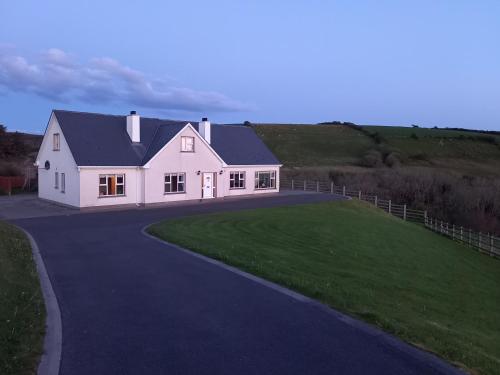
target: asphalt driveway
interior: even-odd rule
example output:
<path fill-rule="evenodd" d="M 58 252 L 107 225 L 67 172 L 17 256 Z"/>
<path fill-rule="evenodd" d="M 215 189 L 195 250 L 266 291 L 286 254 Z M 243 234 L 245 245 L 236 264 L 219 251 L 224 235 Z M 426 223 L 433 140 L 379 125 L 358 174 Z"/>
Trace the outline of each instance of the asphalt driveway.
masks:
<path fill-rule="evenodd" d="M 62 319 L 62 343 L 61 374 L 310 374 L 450 374 L 461 373 L 436 358 L 404 344 L 387 335 L 359 324 L 318 304 L 296 298 L 173 247 L 147 237 L 140 232 L 144 226 L 163 219 L 201 213 L 323 201 L 336 198 L 328 195 L 308 194 L 256 198 L 142 210 L 131 210 L 16 220 L 16 224 L 22 226 L 35 238 L 42 255 L 59 303 Z"/>

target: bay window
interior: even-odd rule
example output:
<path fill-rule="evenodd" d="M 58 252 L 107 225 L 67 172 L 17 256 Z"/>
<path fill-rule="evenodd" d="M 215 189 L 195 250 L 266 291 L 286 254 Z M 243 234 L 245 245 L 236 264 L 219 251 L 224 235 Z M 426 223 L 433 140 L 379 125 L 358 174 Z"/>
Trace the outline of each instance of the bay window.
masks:
<path fill-rule="evenodd" d="M 257 171 L 259 172 L 255 172 L 255 189 L 272 189 L 276 188 L 276 172 L 274 171 Z"/>

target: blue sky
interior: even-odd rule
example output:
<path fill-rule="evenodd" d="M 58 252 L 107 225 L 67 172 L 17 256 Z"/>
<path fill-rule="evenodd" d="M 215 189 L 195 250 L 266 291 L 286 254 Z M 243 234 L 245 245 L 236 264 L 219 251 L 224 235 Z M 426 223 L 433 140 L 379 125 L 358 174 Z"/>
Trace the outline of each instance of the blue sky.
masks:
<path fill-rule="evenodd" d="M 216 122 L 317 122 L 331 120 L 351 121 L 362 124 L 449 126 L 500 130 L 500 2 L 451 0 L 389 1 L 384 0 L 332 1 L 89 1 L 42 1 L 0 1 L 0 122 L 13 130 L 42 132 L 52 108 L 57 108 L 120 114 L 135 109 L 142 115 L 169 118 L 195 120 L 205 116 Z"/>

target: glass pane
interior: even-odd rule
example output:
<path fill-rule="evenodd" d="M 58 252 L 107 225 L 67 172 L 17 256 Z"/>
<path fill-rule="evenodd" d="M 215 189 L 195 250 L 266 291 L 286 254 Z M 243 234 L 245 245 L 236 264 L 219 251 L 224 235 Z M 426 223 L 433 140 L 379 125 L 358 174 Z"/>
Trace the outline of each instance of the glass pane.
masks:
<path fill-rule="evenodd" d="M 165 175 L 165 182 L 168 183 L 170 182 L 170 175 Z"/>
<path fill-rule="evenodd" d="M 234 180 L 230 180 L 230 188 L 234 188 L 235 186 Z"/>
<path fill-rule="evenodd" d="M 99 177 L 99 184 L 104 185 L 106 184 L 106 177 Z"/>
<path fill-rule="evenodd" d="M 123 182 L 123 175 L 118 175 L 117 178 L 117 183 L 122 184 Z"/>
<path fill-rule="evenodd" d="M 122 185 L 117 185 L 116 190 L 118 195 L 123 195 L 124 193 L 124 186 Z"/>
<path fill-rule="evenodd" d="M 111 195 L 116 195 L 116 177 L 114 176 L 108 176 L 108 194 Z"/>
<path fill-rule="evenodd" d="M 184 183 L 179 183 L 178 186 L 178 192 L 184 192 Z"/>
<path fill-rule="evenodd" d="M 170 183 L 166 183 L 165 186 L 165 192 L 167 193 L 171 192 L 171 187 Z"/>
<path fill-rule="evenodd" d="M 176 175 L 172 175 L 171 178 L 172 183 L 172 187 L 171 191 L 173 192 L 177 192 L 177 188 L 178 176 Z"/>
<path fill-rule="evenodd" d="M 106 186 L 99 186 L 99 195 L 105 195 L 107 194 L 107 190 Z"/>
<path fill-rule="evenodd" d="M 179 182 L 184 182 L 184 174 L 179 174 L 178 177 Z"/>

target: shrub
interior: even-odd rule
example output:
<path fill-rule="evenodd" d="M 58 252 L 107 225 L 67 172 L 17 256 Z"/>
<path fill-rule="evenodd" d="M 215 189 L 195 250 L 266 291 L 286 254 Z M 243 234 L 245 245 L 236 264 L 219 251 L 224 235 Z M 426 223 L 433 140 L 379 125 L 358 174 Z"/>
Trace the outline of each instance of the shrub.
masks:
<path fill-rule="evenodd" d="M 4 163 L 0 164 L 0 176 L 17 176 L 22 175 L 21 169 L 19 167 L 12 163 Z"/>
<path fill-rule="evenodd" d="M 416 140 L 420 139 L 419 138 L 416 133 L 411 133 L 410 138 Z"/>
<path fill-rule="evenodd" d="M 399 155 L 393 152 L 391 152 L 391 153 L 387 155 L 384 161 L 385 165 L 389 166 L 387 167 L 395 168 L 400 166 L 400 164 Z"/>
<path fill-rule="evenodd" d="M 367 167 L 371 168 L 378 167 L 382 165 L 383 165 L 382 156 L 381 152 L 380 152 L 376 150 L 369 150 L 363 157 L 361 161 L 361 165 Z"/>

